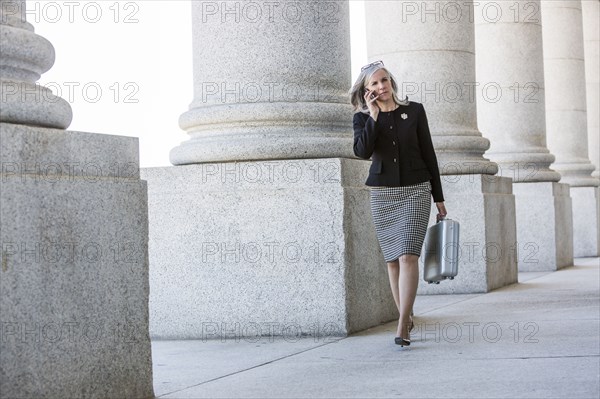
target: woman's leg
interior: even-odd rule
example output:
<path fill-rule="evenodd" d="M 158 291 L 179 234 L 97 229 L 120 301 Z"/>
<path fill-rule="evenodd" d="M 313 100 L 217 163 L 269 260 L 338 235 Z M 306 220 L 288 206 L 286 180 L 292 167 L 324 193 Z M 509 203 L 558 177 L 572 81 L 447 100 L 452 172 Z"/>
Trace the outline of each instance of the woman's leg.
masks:
<path fill-rule="evenodd" d="M 410 316 L 412 311 L 417 291 L 419 274 L 418 265 L 418 255 L 407 254 L 401 256 L 399 260 L 399 277 L 398 281 L 399 293 L 399 312 L 400 314 L 398 327 L 396 336 L 399 336 L 405 339 L 409 339 Z"/>
<path fill-rule="evenodd" d="M 388 275 L 393 297 L 398 310 L 400 313 L 400 306 L 399 299 L 400 301 L 399 290 L 399 259 L 391 262 L 387 262 L 388 271 Z"/>

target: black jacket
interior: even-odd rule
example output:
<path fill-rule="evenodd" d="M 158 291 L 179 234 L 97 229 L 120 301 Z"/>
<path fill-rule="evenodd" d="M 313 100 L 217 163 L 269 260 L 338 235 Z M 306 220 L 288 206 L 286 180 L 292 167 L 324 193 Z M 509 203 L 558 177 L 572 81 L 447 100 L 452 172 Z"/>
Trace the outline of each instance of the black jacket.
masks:
<path fill-rule="evenodd" d="M 377 122 L 367 114 L 360 112 L 356 113 L 353 118 L 354 134 L 354 154 L 360 158 L 372 160 L 366 185 L 394 187 L 411 185 L 423 182 L 430 181 L 432 189 L 432 195 L 435 202 L 440 202 L 444 201 L 439 170 L 424 108 L 422 104 L 410 101 L 408 106 L 401 106 L 391 113 L 380 111 Z"/>

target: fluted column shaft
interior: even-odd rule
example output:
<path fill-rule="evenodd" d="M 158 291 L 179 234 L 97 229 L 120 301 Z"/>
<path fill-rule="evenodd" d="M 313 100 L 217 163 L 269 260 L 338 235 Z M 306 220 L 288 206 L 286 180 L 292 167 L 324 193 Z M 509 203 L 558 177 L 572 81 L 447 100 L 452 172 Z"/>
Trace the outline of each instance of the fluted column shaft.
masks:
<path fill-rule="evenodd" d="M 587 119 L 588 132 L 589 156 L 591 161 L 595 166 L 595 170 L 591 176 L 600 177 L 600 102 L 600 58 L 599 54 L 600 48 L 600 1 L 596 0 L 581 0 L 582 8 L 585 63 L 586 89 Z"/>
<path fill-rule="evenodd" d="M 34 33 L 34 27 L 26 21 L 26 0 L 0 0 L 0 122 L 66 129 L 72 121 L 72 111 L 69 103 L 53 94 L 50 90 L 36 83 L 41 74 L 49 70 L 54 63 L 55 55 L 53 46 L 48 40 Z"/>
<path fill-rule="evenodd" d="M 495 174 L 498 166 L 484 158 L 483 154 L 489 147 L 489 140 L 483 138 L 477 127 L 475 93 L 477 89 L 475 75 L 473 5 L 472 1 L 460 2 L 440 1 L 430 2 L 383 1 L 366 1 L 366 12 L 367 44 L 368 57 L 370 61 L 382 59 L 402 86 L 402 96 L 408 95 L 409 100 L 421 102 L 425 105 L 442 174 Z M 444 167 L 451 164 L 450 168 Z"/>
<path fill-rule="evenodd" d="M 589 162 L 588 153 L 586 95 L 581 5 L 580 1 L 571 1 L 544 0 L 541 2 L 542 18 L 544 63 L 546 90 L 546 118 L 548 147 L 557 159 L 551 167 L 562 174 L 561 181 L 572 186 L 598 186 L 598 179 L 592 177 L 591 173 L 596 168 Z"/>
<path fill-rule="evenodd" d="M 190 140 L 171 150 L 171 163 L 182 164 L 223 161 L 300 158 L 353 157 L 351 128 L 352 112 L 347 93 L 350 82 L 350 46 L 348 1 L 311 2 L 241 2 L 237 1 L 207 2 L 193 1 L 192 5 L 193 23 L 194 99 L 189 108 L 180 118 L 180 126 L 190 134 Z"/>
<path fill-rule="evenodd" d="M 481 87 L 492 86 L 495 92 L 493 96 L 482 90 L 478 90 L 477 105 L 478 125 L 492 145 L 486 155 L 499 164 L 501 175 L 512 177 L 514 182 L 525 182 L 560 181 L 560 174 L 548 168 L 555 159 L 546 147 L 544 84 L 541 17 L 539 0 L 521 0 L 508 2 L 482 1 L 478 7 L 483 11 L 493 7 L 501 12 L 493 19 L 489 13 L 475 12 L 477 81 Z"/>

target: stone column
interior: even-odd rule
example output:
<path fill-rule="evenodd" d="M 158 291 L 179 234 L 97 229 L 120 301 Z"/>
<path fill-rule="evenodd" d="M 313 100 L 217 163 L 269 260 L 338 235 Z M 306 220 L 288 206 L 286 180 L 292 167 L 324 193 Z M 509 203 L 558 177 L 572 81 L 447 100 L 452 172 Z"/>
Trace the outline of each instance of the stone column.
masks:
<path fill-rule="evenodd" d="M 576 187 L 597 186 L 599 181 L 590 175 L 595 168 L 590 162 L 588 154 L 585 74 L 581 6 L 579 1 L 542 0 L 544 66 L 546 86 L 546 118 L 549 149 L 555 154 L 556 158 L 553 168 L 560 172 L 563 177 L 562 181 Z"/>
<path fill-rule="evenodd" d="M 476 93 L 478 88 L 475 75 L 474 5 L 471 1 L 461 2 L 444 1 L 428 2 L 396 1 L 365 1 L 368 57 L 370 61 L 382 59 L 401 84 L 403 93 L 411 100 L 423 103 L 427 113 L 440 168 L 444 175 L 442 180 L 449 216 L 461 222 L 462 260 L 460 267 L 471 279 L 457 279 L 452 284 L 436 287 L 435 292 L 455 292 L 461 288 L 467 291 L 488 290 L 517 281 L 517 266 L 514 254 L 516 238 L 514 199 L 509 178 L 494 176 L 499 169 L 496 164 L 483 157 L 483 153 L 489 148 L 489 140 L 483 137 L 477 126 Z M 428 292 L 427 287 L 420 287 L 421 292 Z"/>
<path fill-rule="evenodd" d="M 194 99 L 189 108 L 180 118 L 180 126 L 190 134 L 190 140 L 171 150 L 171 162 L 176 165 L 206 162 L 272 159 L 342 157 L 353 157 L 350 131 L 352 116 L 347 94 L 350 81 L 350 53 L 348 1 L 309 2 L 250 2 L 230 1 L 216 2 L 192 1 L 194 62 Z"/>
<path fill-rule="evenodd" d="M 522 0 L 510 2 L 481 1 L 475 14 L 477 80 L 480 87 L 487 87 L 491 89 L 477 91 L 478 125 L 492 143 L 490 149 L 486 154 L 499 165 L 501 175 L 511 177 L 516 184 L 512 185 L 516 201 L 519 266 L 520 271 L 555 270 L 573 263 L 571 200 L 568 185 L 558 183 L 561 174 L 548 168 L 555 158 L 546 147 L 544 71 L 543 65 L 541 14 L 539 0 Z"/>
<path fill-rule="evenodd" d="M 34 27 L 25 19 L 26 4 L 25 0 L 16 1 L 12 0 L 0 0 L 0 45 L 2 57 L 0 59 L 0 94 L 2 101 L 2 106 L 0 110 L 0 120 L 9 123 L 15 123 L 64 129 L 68 127 L 72 119 L 72 111 L 69 103 L 63 99 L 54 95 L 50 90 L 36 83 L 42 74 L 52 67 L 55 57 L 54 48 L 48 40 L 34 33 Z"/>
<path fill-rule="evenodd" d="M 600 79 L 599 75 L 600 65 L 599 57 L 600 39 L 600 1 L 596 0 L 582 0 L 581 4 L 582 6 L 583 28 L 585 63 L 586 81 L 586 94 L 589 155 L 591 161 L 596 167 L 591 176 L 598 178 L 600 176 L 600 110 Z"/>
<path fill-rule="evenodd" d="M 151 354 L 148 330 L 148 309 L 147 206 L 145 182 L 139 179 L 138 142 L 135 138 L 67 131 L 72 116 L 69 104 L 34 82 L 54 63 L 54 49 L 50 43 L 33 32 L 33 28 L 25 19 L 25 1 L 0 0 L 0 79 L 2 92 L 0 99 L 0 327 L 0 391 L 2 397 L 53 398 L 76 397 L 153 397 Z"/>
<path fill-rule="evenodd" d="M 475 79 L 474 28 L 472 21 L 473 6 L 471 2 L 452 2 L 366 1 L 365 5 L 366 11 L 367 49 L 369 60 L 383 59 L 402 86 L 402 97 L 408 94 L 409 100 L 421 102 L 425 105 L 438 157 L 443 173 L 456 174 L 496 174 L 497 166 L 481 156 L 489 147 L 489 140 L 483 137 L 477 127 L 475 93 L 477 89 Z"/>
<path fill-rule="evenodd" d="M 171 151 L 171 162 L 179 166 L 141 170 L 148 183 L 150 242 L 150 333 L 155 339 L 260 338 L 262 334 L 290 336 L 310 335 L 323 337 L 350 334 L 399 317 L 391 295 L 384 262 L 376 240 L 369 209 L 369 192 L 364 184 L 370 167 L 368 161 L 353 159 L 352 111 L 347 94 L 351 84 L 349 33 L 349 7 L 347 1 L 191 2 L 193 16 L 195 97 L 188 111 L 181 116 L 180 123 L 192 138 Z"/>
<path fill-rule="evenodd" d="M 561 182 L 570 184 L 573 204 L 573 226 L 574 256 L 597 256 L 600 242 L 600 220 L 598 208 L 598 179 L 591 176 L 595 168 L 588 158 L 588 149 L 584 55 L 582 25 L 581 1 L 568 1 L 544 0 L 541 2 L 543 37 L 544 65 L 546 88 L 546 119 L 548 146 L 551 152 L 555 154 L 556 160 L 552 167 L 562 174 Z"/>

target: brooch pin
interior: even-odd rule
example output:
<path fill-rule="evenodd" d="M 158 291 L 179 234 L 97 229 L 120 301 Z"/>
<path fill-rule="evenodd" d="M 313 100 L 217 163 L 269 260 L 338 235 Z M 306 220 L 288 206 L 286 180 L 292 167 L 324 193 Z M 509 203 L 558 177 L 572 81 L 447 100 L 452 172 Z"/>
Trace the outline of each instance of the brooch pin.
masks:
<path fill-rule="evenodd" d="M 408 116 L 406 113 L 402 113 L 404 114 L 401 114 L 401 118 L 405 120 L 409 117 Z"/>

